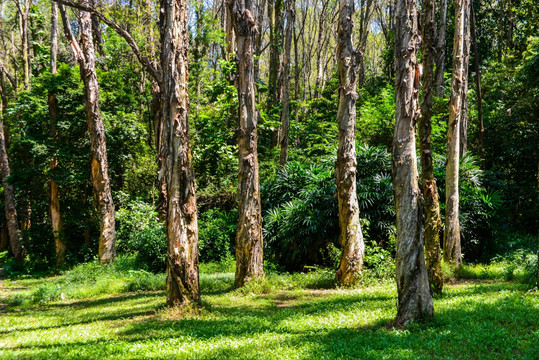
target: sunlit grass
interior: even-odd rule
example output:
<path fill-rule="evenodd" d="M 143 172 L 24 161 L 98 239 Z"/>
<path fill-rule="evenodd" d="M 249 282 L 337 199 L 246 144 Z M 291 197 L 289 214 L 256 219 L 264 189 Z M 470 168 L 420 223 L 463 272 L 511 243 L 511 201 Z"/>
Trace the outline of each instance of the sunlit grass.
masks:
<path fill-rule="evenodd" d="M 487 280 L 470 280 L 446 286 L 444 294 L 434 300 L 435 318 L 427 323 L 415 324 L 404 330 L 396 330 L 386 327 L 396 314 L 396 288 L 392 282 L 351 289 L 340 289 L 329 285 L 331 274 L 319 270 L 318 274 L 269 275 L 267 279 L 242 290 L 233 290 L 233 273 L 201 274 L 203 304 L 185 311 L 164 308 L 164 290 L 117 293 L 113 295 L 88 290 L 89 298 L 58 300 L 36 305 L 29 304 L 4 307 L 0 317 L 0 359 L 312 359 L 509 359 L 514 358 L 537 359 L 539 344 L 539 294 L 518 283 Z M 58 284 L 58 279 L 5 281 L 0 296 L 32 297 L 35 290 L 47 283 Z M 78 287 L 73 280 L 70 286 Z"/>

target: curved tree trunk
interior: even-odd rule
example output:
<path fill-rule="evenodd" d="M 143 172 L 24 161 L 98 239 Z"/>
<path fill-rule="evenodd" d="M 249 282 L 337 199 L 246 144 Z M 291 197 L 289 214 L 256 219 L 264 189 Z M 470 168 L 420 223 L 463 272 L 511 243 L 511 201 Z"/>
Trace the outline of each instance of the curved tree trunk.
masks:
<path fill-rule="evenodd" d="M 283 61 L 282 84 L 282 102 L 281 123 L 280 140 L 279 138 L 280 148 L 280 165 L 286 164 L 288 157 L 289 134 L 290 120 L 290 67 L 292 39 L 295 22 L 295 0 L 287 0 L 285 5 L 286 17 L 286 31 L 284 48 Z"/>
<path fill-rule="evenodd" d="M 423 94 L 421 106 L 420 126 L 419 128 L 423 194 L 425 215 L 424 220 L 424 232 L 426 259 L 426 264 L 432 291 L 441 294 L 443 286 L 443 278 L 441 270 L 441 251 L 439 234 L 442 225 L 438 197 L 438 191 L 433 168 L 433 156 L 431 142 L 432 113 L 434 90 L 434 81 L 433 77 L 436 33 L 435 16 L 435 0 L 426 0 L 423 4 L 423 36 L 422 40 L 423 50 Z"/>
<path fill-rule="evenodd" d="M 364 257 L 364 242 L 359 220 L 359 206 L 356 188 L 356 179 L 357 159 L 355 147 L 356 113 L 357 87 L 359 60 L 359 53 L 355 51 L 352 43 L 353 31 L 354 0 L 340 0 L 337 53 L 339 76 L 339 105 L 337 115 L 339 130 L 339 137 L 337 159 L 335 170 L 338 202 L 340 231 L 339 240 L 343 249 L 339 268 L 336 274 L 338 282 L 345 285 L 350 285 L 354 283 L 362 269 Z"/>
<path fill-rule="evenodd" d="M 86 11 L 80 11 L 80 25 L 83 59 L 80 63 L 81 76 L 85 86 L 85 106 L 87 121 L 91 139 L 91 165 L 94 194 L 100 217 L 100 235 L 98 256 L 101 263 L 109 263 L 113 261 L 116 255 L 115 242 L 116 238 L 115 227 L 115 215 L 108 172 L 108 165 L 106 145 L 105 131 L 99 107 L 99 86 L 95 66 L 95 55 L 92 32 L 92 21 L 90 13 Z M 88 0 L 82 0 L 81 4 L 88 5 Z"/>
<path fill-rule="evenodd" d="M 461 123 L 466 114 L 467 97 L 469 46 L 469 20 L 470 0 L 455 0 L 455 26 L 453 68 L 448 132 L 446 178 L 446 208 L 444 240 L 444 261 L 457 266 L 462 262 L 460 237 L 459 220 L 459 170 Z"/>
<path fill-rule="evenodd" d="M 237 83 L 239 102 L 239 186 L 238 190 L 239 200 L 239 219 L 236 237 L 236 266 L 235 283 L 236 287 L 240 287 L 250 281 L 263 276 L 263 247 L 261 207 L 257 145 L 257 125 L 258 115 L 255 105 L 253 50 L 255 37 L 258 30 L 255 22 L 256 14 L 256 4 L 254 0 L 227 0 L 227 6 L 231 15 L 237 39 Z"/>
<path fill-rule="evenodd" d="M 421 215 L 420 190 L 418 186 L 418 179 L 415 140 L 415 127 L 419 109 L 418 102 L 419 80 L 419 70 L 416 56 L 420 41 L 417 20 L 417 6 L 415 0 L 397 0 L 395 50 L 396 72 L 395 86 L 396 96 L 396 121 L 393 141 L 392 172 L 397 223 L 396 275 L 398 294 L 398 310 L 395 322 L 396 326 L 404 326 L 415 320 L 427 318 L 433 316 L 433 307 L 425 261 L 421 228 Z"/>
<path fill-rule="evenodd" d="M 187 20 L 187 2 L 183 0 L 161 0 L 161 69 L 162 73 L 161 96 L 161 115 L 163 123 L 163 134 L 161 147 L 165 147 L 167 151 L 164 161 L 164 174 L 167 181 L 167 258 L 167 306 L 185 305 L 200 301 L 198 261 L 198 232 L 196 198 L 196 188 L 189 137 L 188 113 L 189 109 L 188 88 L 188 48 L 189 44 Z"/>

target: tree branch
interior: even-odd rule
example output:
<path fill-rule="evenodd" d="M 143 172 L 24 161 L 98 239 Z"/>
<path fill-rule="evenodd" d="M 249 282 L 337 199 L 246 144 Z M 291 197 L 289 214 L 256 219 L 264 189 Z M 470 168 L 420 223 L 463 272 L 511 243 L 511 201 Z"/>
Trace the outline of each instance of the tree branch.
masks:
<path fill-rule="evenodd" d="M 4 73 L 13 87 L 15 90 L 16 88 L 16 82 L 15 82 L 13 77 L 9 74 L 3 63 L 0 58 L 0 72 Z"/>
<path fill-rule="evenodd" d="M 162 78 L 161 74 L 152 64 L 148 58 L 141 53 L 139 48 L 131 34 L 122 28 L 117 24 L 113 21 L 109 19 L 103 14 L 99 11 L 93 7 L 76 3 L 70 0 L 53 0 L 60 4 L 66 5 L 80 10 L 89 12 L 95 15 L 104 23 L 109 26 L 114 30 L 121 36 L 122 36 L 131 48 L 134 53 L 141 64 L 160 85 L 162 81 Z"/>
<path fill-rule="evenodd" d="M 59 9 L 61 16 L 65 35 L 69 42 L 72 48 L 75 58 L 78 62 L 84 60 L 84 56 L 79 45 L 72 32 L 66 12 L 65 6 L 63 4 L 59 4 Z"/>

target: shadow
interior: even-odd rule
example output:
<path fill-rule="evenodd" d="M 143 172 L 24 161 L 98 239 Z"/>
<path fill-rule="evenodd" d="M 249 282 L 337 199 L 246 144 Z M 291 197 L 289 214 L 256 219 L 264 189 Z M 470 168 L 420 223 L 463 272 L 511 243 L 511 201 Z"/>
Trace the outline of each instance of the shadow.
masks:
<path fill-rule="evenodd" d="M 8 349 L 24 358 L 51 359 L 63 351 L 62 360 L 91 358 L 108 357 L 121 351 L 131 351 L 128 357 L 132 359 L 276 359 L 283 358 L 316 359 L 499 359 L 521 358 L 537 359 L 539 316 L 539 304 L 534 296 L 528 296 L 512 284 L 486 284 L 480 283 L 435 300 L 436 316 L 430 321 L 412 324 L 404 330 L 393 329 L 383 326 L 395 316 L 395 297 L 382 292 L 338 292 L 289 294 L 282 292 L 259 296 L 226 297 L 218 302 L 206 302 L 199 312 L 177 319 L 169 319 L 152 315 L 159 306 L 154 304 L 147 309 L 133 309 L 127 304 L 123 314 L 99 314 L 99 307 L 108 304 L 104 299 L 76 303 L 79 309 L 93 309 L 91 317 L 78 323 L 65 323 L 52 328 L 97 321 L 131 319 L 114 333 L 114 338 L 103 338 L 48 344 L 42 344 L 35 340 Z M 145 296 L 131 295 L 123 296 L 125 302 L 142 301 L 158 294 Z M 136 351 L 148 346 L 152 349 L 140 353 Z M 47 329 L 37 326 L 34 330 Z M 110 301 L 122 301 L 115 297 Z"/>

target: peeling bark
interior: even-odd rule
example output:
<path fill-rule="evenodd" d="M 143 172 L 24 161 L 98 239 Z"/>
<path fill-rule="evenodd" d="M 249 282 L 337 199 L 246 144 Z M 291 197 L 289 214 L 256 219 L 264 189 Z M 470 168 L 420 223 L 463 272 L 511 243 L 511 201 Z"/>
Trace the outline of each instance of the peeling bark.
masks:
<path fill-rule="evenodd" d="M 355 147 L 356 114 L 357 86 L 360 55 L 354 49 L 352 41 L 354 24 L 353 20 L 354 10 L 354 0 L 340 0 L 337 52 L 339 77 L 339 103 L 337 117 L 339 128 L 339 136 L 337 158 L 335 172 L 339 213 L 339 220 L 340 230 L 339 241 L 342 247 L 341 261 L 336 274 L 337 281 L 345 286 L 355 283 L 362 269 L 364 257 L 364 242 L 359 220 L 359 206 L 356 186 L 357 159 Z"/>
<path fill-rule="evenodd" d="M 99 107 L 99 86 L 95 66 L 95 56 L 92 32 L 92 25 L 91 14 L 86 11 L 80 11 L 80 20 L 81 41 L 82 49 L 82 59 L 79 64 L 85 92 L 85 109 L 91 140 L 91 169 L 95 199 L 100 217 L 100 235 L 98 256 L 101 263 L 109 263 L 113 261 L 116 255 L 115 243 L 116 239 L 114 206 L 112 198 L 108 170 L 105 131 Z M 81 4 L 88 5 L 88 0 L 82 0 Z"/>
<path fill-rule="evenodd" d="M 413 321 L 428 318 L 433 315 L 433 307 L 425 261 L 421 228 L 421 213 L 420 190 L 418 186 L 418 179 L 415 140 L 416 121 L 419 111 L 418 99 L 419 83 L 419 71 L 417 61 L 417 50 L 420 44 L 417 20 L 417 7 L 416 0 L 397 0 L 396 13 L 396 27 L 395 47 L 396 77 L 395 81 L 396 101 L 396 121 L 393 141 L 392 168 L 392 178 L 394 190 L 396 216 L 397 220 L 396 275 L 398 295 L 398 308 L 395 326 L 405 326 Z"/>
<path fill-rule="evenodd" d="M 257 144 L 257 126 L 258 114 L 256 109 L 255 96 L 253 52 L 255 37 L 258 30 L 255 22 L 256 12 L 256 4 L 254 0 L 227 0 L 227 6 L 231 15 L 237 39 L 237 83 L 239 106 L 239 183 L 238 187 L 239 203 L 239 219 L 236 237 L 236 266 L 235 283 L 236 287 L 240 287 L 251 281 L 264 276 L 263 267 L 263 250 L 262 223 Z"/>
<path fill-rule="evenodd" d="M 432 113 L 434 90 L 434 57 L 436 53 L 435 44 L 436 36 L 435 13 L 435 0 L 426 0 L 423 4 L 423 35 L 422 39 L 423 51 L 423 93 L 421 107 L 420 125 L 419 129 L 423 195 L 424 203 L 424 230 L 423 234 L 425 242 L 426 264 L 431 288 L 434 293 L 441 293 L 443 286 L 443 278 L 441 270 L 441 251 L 439 234 L 442 226 L 438 197 L 438 191 L 436 181 L 434 177 L 433 158 L 431 143 Z"/>
<path fill-rule="evenodd" d="M 458 266 L 462 263 L 459 222 L 459 163 L 461 143 L 460 139 L 461 133 L 460 126 L 467 110 L 468 61 L 469 57 L 470 0 L 455 0 L 455 30 L 453 55 L 453 68 L 450 107 L 447 138 L 446 193 L 446 206 L 444 241 L 444 260 L 449 263 Z"/>
<path fill-rule="evenodd" d="M 164 174 L 167 186 L 167 204 L 168 208 L 166 220 L 167 230 L 167 306 L 183 306 L 200 300 L 198 261 L 198 233 L 195 178 L 190 145 L 188 115 L 189 109 L 188 86 L 188 48 L 189 44 L 187 20 L 187 0 L 161 0 L 160 24 L 161 40 L 161 74 L 163 80 L 161 84 L 161 115 L 163 122 L 163 142 L 159 145 L 167 149 L 164 159 Z"/>

